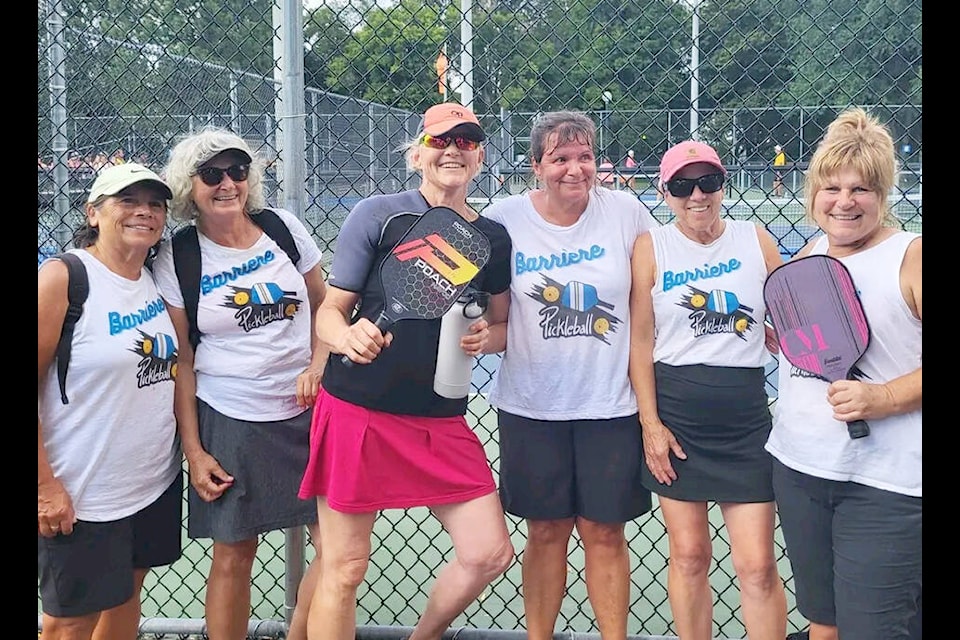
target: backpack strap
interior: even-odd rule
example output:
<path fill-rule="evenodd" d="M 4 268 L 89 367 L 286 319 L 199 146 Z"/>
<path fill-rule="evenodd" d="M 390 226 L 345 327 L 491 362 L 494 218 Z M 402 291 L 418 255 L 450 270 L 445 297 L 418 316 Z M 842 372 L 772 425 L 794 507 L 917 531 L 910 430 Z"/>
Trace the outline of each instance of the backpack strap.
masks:
<path fill-rule="evenodd" d="M 174 234 L 172 240 L 173 262 L 180 287 L 189 324 L 189 339 L 195 352 L 200 340 L 200 334 L 197 324 L 197 317 L 201 272 L 201 260 L 199 242 L 196 226 L 190 225 L 181 229 Z M 301 257 L 295 241 L 289 229 L 277 213 L 269 209 L 264 209 L 249 218 L 285 251 L 293 264 L 298 265 Z"/>
<path fill-rule="evenodd" d="M 197 325 L 197 312 L 201 273 L 199 241 L 196 226 L 190 225 L 179 230 L 173 235 L 171 243 L 174 266 L 184 303 L 184 308 L 188 319 L 190 343 L 195 352 L 200 340 L 200 335 Z"/>
<path fill-rule="evenodd" d="M 56 351 L 58 380 L 63 404 L 69 403 L 65 388 L 67 373 L 71 356 L 72 343 L 75 325 L 81 316 L 84 304 L 89 292 L 89 286 L 86 269 L 82 261 L 78 256 L 68 253 L 63 253 L 56 256 L 66 265 L 68 272 L 68 305 Z"/>
<path fill-rule="evenodd" d="M 263 209 L 258 213 L 250 216 L 254 223 L 258 225 L 265 233 L 285 251 L 293 264 L 298 267 L 301 257 L 299 251 L 290 230 L 277 213 L 269 209 Z"/>

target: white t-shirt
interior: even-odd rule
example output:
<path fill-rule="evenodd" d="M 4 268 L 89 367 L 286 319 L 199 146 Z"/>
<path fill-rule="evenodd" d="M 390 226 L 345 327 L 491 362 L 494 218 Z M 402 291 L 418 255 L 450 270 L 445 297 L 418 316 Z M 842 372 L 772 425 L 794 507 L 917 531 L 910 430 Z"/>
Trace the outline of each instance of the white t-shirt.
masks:
<path fill-rule="evenodd" d="M 296 379 L 310 364 L 312 320 L 304 275 L 320 262 L 321 251 L 301 221 L 288 211 L 273 209 L 289 228 L 301 255 L 299 267 L 294 266 L 284 250 L 265 233 L 248 249 L 237 249 L 218 245 L 198 231 L 201 259 L 201 280 L 197 319 L 201 337 L 195 356 L 197 396 L 220 413 L 238 419 L 253 421 L 272 421 L 289 419 L 305 410 L 296 403 Z M 171 242 L 165 242 L 153 267 L 157 282 L 163 296 L 171 306 L 183 308 L 184 302 L 174 268 Z"/>
<path fill-rule="evenodd" d="M 536 212 L 528 193 L 511 196 L 492 204 L 482 214 L 506 226 L 512 241 L 512 271 L 506 347 L 489 396 L 491 404 L 503 410 L 532 419 L 553 420 L 605 419 L 636 414 L 637 406 L 628 376 L 630 319 L 631 258 L 634 242 L 642 232 L 658 225 L 647 208 L 632 194 L 604 189 L 591 189 L 589 204 L 577 222 L 567 228 L 547 222 Z"/>

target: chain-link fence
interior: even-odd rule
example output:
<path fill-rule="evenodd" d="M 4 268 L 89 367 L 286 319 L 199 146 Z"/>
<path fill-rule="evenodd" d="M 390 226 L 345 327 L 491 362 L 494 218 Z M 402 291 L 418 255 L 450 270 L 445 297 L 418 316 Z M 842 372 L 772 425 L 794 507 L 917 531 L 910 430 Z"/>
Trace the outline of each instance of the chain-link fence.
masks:
<path fill-rule="evenodd" d="M 161 168 L 176 136 L 210 123 L 228 126 L 245 137 L 268 161 L 268 199 L 304 218 L 330 262 L 341 220 L 360 198 L 417 185 L 398 148 L 416 131 L 423 109 L 445 98 L 472 105 L 488 134 L 485 166 L 469 197 L 476 206 L 532 186 L 527 147 L 531 122 L 539 112 L 565 108 L 587 112 L 597 124 L 599 153 L 613 164 L 609 187 L 633 190 L 663 222 L 671 217 L 654 190 L 659 155 L 671 144 L 693 136 L 715 145 L 731 172 L 725 207 L 728 216 L 762 221 L 779 241 L 783 255 L 792 255 L 815 231 L 802 220 L 802 172 L 827 123 L 845 106 L 863 104 L 892 127 L 902 172 L 891 202 L 903 227 L 922 232 L 922 49 L 920 0 L 445 0 L 355 1 L 233 0 L 156 0 L 136 5 L 115 0 L 38 0 L 38 262 L 64 247 L 81 216 L 81 201 L 100 165 L 126 159 Z M 372 565 L 359 595 L 358 637 L 397 637 L 416 621 L 437 568 L 451 548 L 425 508 L 384 513 L 376 525 Z M 184 539 L 184 557 L 171 567 L 151 573 L 146 584 L 144 631 L 152 636 L 202 634 L 204 582 L 209 563 L 209 543 Z M 629 633 L 646 636 L 675 634 L 666 595 L 667 542 L 658 510 L 627 525 L 633 566 Z M 314 553 L 300 531 L 266 534 L 254 572 L 251 636 L 282 637 L 303 562 Z M 523 628 L 519 565 L 513 566 L 456 623 L 469 629 L 517 632 Z M 713 508 L 714 543 L 715 635 L 728 638 L 744 637 L 736 580 L 718 508 Z M 499 359 L 490 355 L 477 360 L 468 415 L 497 471 L 496 418 L 484 397 Z M 576 542 L 569 551 L 569 582 L 557 631 L 596 632 L 585 589 L 582 548 Z M 805 624 L 793 607 L 791 572 L 777 531 L 780 568 L 787 585 L 791 629 Z M 772 191 L 774 144 L 787 153 L 782 195 Z M 516 548 L 522 551 L 526 534 L 522 522 L 511 520 Z M 775 369 L 768 369 L 768 389 L 775 402 Z M 639 166 L 625 165 L 629 150 Z"/>

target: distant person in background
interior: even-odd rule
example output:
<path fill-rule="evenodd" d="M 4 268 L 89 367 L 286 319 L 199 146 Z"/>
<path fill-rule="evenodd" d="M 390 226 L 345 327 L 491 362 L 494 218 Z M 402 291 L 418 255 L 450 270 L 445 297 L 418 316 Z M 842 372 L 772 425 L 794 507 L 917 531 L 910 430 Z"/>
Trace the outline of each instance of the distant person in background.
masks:
<path fill-rule="evenodd" d="M 645 463 L 642 467 L 643 486 L 657 494 L 669 541 L 668 598 L 679 637 L 685 640 L 711 640 L 714 597 L 708 575 L 714 564 L 708 503 L 718 503 L 730 542 L 732 562 L 739 586 L 744 627 L 750 640 L 781 640 L 785 637 L 787 612 L 784 586 L 778 572 L 774 545 L 775 515 L 771 456 L 763 449 L 771 428 L 764 367 L 771 361 L 764 324 L 763 286 L 768 273 L 783 262 L 772 234 L 753 222 L 724 218 L 722 204 L 727 172 L 714 148 L 701 142 L 685 141 L 670 148 L 661 159 L 660 172 L 666 203 L 675 217 L 673 222 L 641 235 L 633 250 L 630 373 L 639 408 Z"/>
<path fill-rule="evenodd" d="M 888 128 L 859 107 L 844 111 L 831 123 L 811 160 L 805 183 L 805 206 L 808 219 L 822 231 L 798 253 L 798 258 L 822 253 L 839 259 L 850 270 L 871 331 L 869 346 L 857 363 L 855 379 L 830 383 L 797 370 L 780 353 L 778 391 L 773 429 L 765 448 L 774 456 L 773 478 L 782 532 L 795 583 L 797 608 L 811 625 L 807 636 L 800 632 L 794 637 L 815 640 L 912 640 L 917 637 L 922 580 L 922 236 L 901 230 L 889 207 L 888 195 L 894 187 L 897 170 L 893 140 Z M 851 440 L 845 422 L 864 419 L 870 426 L 869 436 Z"/>
<path fill-rule="evenodd" d="M 608 188 L 615 188 L 615 183 L 616 179 L 615 172 L 615 168 L 613 163 L 608 156 L 603 156 L 599 165 L 596 177 L 600 184 Z"/>
<path fill-rule="evenodd" d="M 85 221 L 74 234 L 74 247 L 67 253 L 78 258 L 86 269 L 89 292 L 72 337 L 68 374 L 63 392 L 59 384 L 57 348 L 68 306 L 68 271 L 63 259 L 55 256 L 43 262 L 38 274 L 38 576 L 44 640 L 136 640 L 140 621 L 142 584 L 150 568 L 171 564 L 181 556 L 182 466 L 173 405 L 178 363 L 176 334 L 147 262 L 154 253 L 164 231 L 171 190 L 157 174 L 135 163 L 105 168 L 92 185 L 85 207 Z"/>
<path fill-rule="evenodd" d="M 651 511 L 651 493 L 641 485 L 642 445 L 636 403 L 628 376 L 630 328 L 630 257 L 635 238 L 657 224 L 646 207 L 634 194 L 598 188 L 594 121 L 578 111 L 547 112 L 534 121 L 530 136 L 531 156 L 539 186 L 534 190 L 496 201 L 483 215 L 504 225 L 513 240 L 512 275 L 509 297 L 491 299 L 489 353 L 504 352 L 488 401 L 498 412 L 500 459 L 500 495 L 506 512 L 525 519 L 528 537 L 522 556 L 522 591 L 528 640 L 551 640 L 566 590 L 568 549 L 575 530 L 584 548 L 588 598 L 603 640 L 625 639 L 630 592 L 630 562 L 624 524 Z"/>
<path fill-rule="evenodd" d="M 774 146 L 775 154 L 773 161 L 774 174 L 773 189 L 773 195 L 776 197 L 782 197 L 783 193 L 783 180 L 786 161 L 786 157 L 781 145 Z"/>
<path fill-rule="evenodd" d="M 626 185 L 632 190 L 634 190 L 636 185 L 636 172 L 638 164 L 635 158 L 634 150 L 630 149 L 627 153 L 627 155 L 624 161 L 624 166 L 627 170 Z"/>
<path fill-rule="evenodd" d="M 320 548 L 314 502 L 297 498 L 299 482 L 309 456 L 309 426 L 327 353 L 312 331 L 314 316 L 326 293 L 320 251 L 310 232 L 291 211 L 270 208 L 286 227 L 301 257 L 297 263 L 254 219 L 267 215 L 263 186 L 263 165 L 244 139 L 229 130 L 210 127 L 182 138 L 171 151 L 164 173 L 172 189 L 171 215 L 179 221 L 194 223 L 196 236 L 194 260 L 198 260 L 196 324 L 200 340 L 194 347 L 184 296 L 176 272 L 190 260 L 191 252 L 175 255 L 170 242 L 164 243 L 153 268 L 181 344 L 176 410 L 190 481 L 187 536 L 213 539 L 213 553 L 206 584 L 205 617 L 207 635 L 213 640 L 241 640 L 246 637 L 251 610 L 251 578 L 260 536 L 270 531 L 307 525 L 317 552 L 302 578 L 287 638 L 305 640 L 307 612 L 319 567 Z"/>

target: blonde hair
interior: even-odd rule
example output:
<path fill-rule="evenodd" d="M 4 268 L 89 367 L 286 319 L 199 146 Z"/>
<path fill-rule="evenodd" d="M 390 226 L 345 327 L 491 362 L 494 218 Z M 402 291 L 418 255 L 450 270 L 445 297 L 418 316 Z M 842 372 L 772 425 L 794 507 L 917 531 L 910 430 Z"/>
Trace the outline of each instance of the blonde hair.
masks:
<path fill-rule="evenodd" d="M 250 172 L 247 180 L 248 194 L 246 205 L 246 213 L 255 213 L 267 206 L 263 188 L 264 162 L 256 155 L 242 137 L 229 130 L 208 125 L 195 133 L 184 135 L 171 151 L 168 162 L 163 171 L 163 176 L 173 194 L 169 208 L 170 216 L 179 221 L 189 221 L 200 217 L 200 212 L 192 198 L 193 183 L 192 178 L 201 165 L 220 153 L 232 149 L 243 151 L 251 157 Z"/>
<path fill-rule="evenodd" d="M 846 170 L 856 171 L 871 190 L 877 193 L 882 214 L 881 221 L 886 226 L 893 226 L 898 223 L 889 208 L 888 195 L 895 185 L 897 169 L 894 141 L 889 129 L 876 118 L 859 107 L 853 107 L 844 111 L 829 125 L 810 162 L 804 186 L 805 212 L 809 222 L 814 223 L 814 197 L 829 179 Z"/>

